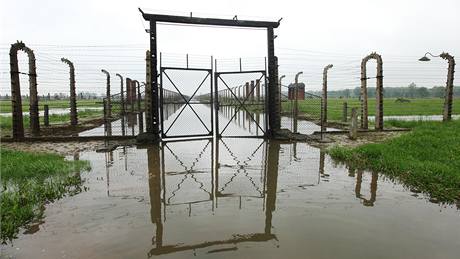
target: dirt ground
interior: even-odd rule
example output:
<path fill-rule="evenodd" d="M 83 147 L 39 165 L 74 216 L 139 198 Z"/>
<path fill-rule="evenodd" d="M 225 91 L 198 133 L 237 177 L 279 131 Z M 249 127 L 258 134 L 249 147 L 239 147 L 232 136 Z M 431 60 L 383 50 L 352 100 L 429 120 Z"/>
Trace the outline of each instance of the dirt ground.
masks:
<path fill-rule="evenodd" d="M 96 141 L 80 141 L 58 142 L 21 142 L 1 143 L 0 147 L 15 150 L 30 152 L 40 152 L 53 153 L 63 155 L 72 155 L 79 152 L 86 151 L 94 151 L 105 147 L 106 143 L 101 140 Z M 132 141 L 110 141 L 110 146 L 117 145 L 128 145 L 133 144 Z"/>
<path fill-rule="evenodd" d="M 362 132 L 358 133 L 358 138 L 355 140 L 351 140 L 348 136 L 348 134 L 326 134 L 324 142 L 320 142 L 312 143 L 312 145 L 318 147 L 323 148 L 327 148 L 325 149 L 336 146 L 354 147 L 369 143 L 377 143 L 393 138 L 397 137 L 403 134 L 407 134 L 407 131 L 386 131 L 384 132 Z"/>
<path fill-rule="evenodd" d="M 1 143 L 0 147 L 5 148 L 22 151 L 35 152 L 41 152 L 54 153 L 62 155 L 72 155 L 78 152 L 87 151 L 93 151 L 107 147 L 105 142 L 101 140 L 96 141 L 80 141 L 58 142 L 23 142 Z M 406 132 L 391 131 L 387 132 L 360 132 L 357 140 L 353 140 L 349 139 L 347 134 L 328 134 L 324 137 L 324 141 L 319 142 L 317 141 L 308 141 L 310 145 L 320 148 L 329 148 L 335 146 L 341 146 L 354 147 L 368 143 L 376 143 L 405 134 Z M 125 141 L 110 141 L 110 146 L 119 145 L 130 145 L 134 144 L 134 140 L 127 140 Z"/>

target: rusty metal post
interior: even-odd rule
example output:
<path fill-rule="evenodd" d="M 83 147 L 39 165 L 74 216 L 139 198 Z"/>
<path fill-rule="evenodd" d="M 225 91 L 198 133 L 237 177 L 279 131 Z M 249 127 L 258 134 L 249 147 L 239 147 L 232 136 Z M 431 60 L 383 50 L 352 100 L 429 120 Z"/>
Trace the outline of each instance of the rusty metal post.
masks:
<path fill-rule="evenodd" d="M 106 75 L 106 98 L 107 102 L 106 105 L 107 112 L 107 116 L 110 120 L 111 116 L 111 103 L 110 86 L 110 73 L 103 69 L 100 71 Z"/>
<path fill-rule="evenodd" d="M 294 133 L 298 133 L 298 111 L 299 113 L 298 106 L 298 77 L 304 72 L 298 72 L 295 77 L 295 89 L 294 106 L 294 112 L 293 116 L 294 122 Z"/>
<path fill-rule="evenodd" d="M 19 70 L 18 63 L 17 52 L 25 47 L 25 44 L 21 42 L 18 42 L 11 45 L 10 52 L 9 51 L 10 59 L 10 65 L 11 87 L 11 92 L 12 114 L 12 133 L 14 139 L 19 139 L 24 138 L 24 127 L 22 111 L 22 102 L 20 89 L 20 85 Z"/>
<path fill-rule="evenodd" d="M 72 62 L 65 58 L 61 58 L 61 61 L 69 66 L 70 70 L 69 72 L 70 74 L 70 79 L 69 77 L 70 83 L 70 117 L 71 125 L 74 126 L 78 124 L 77 106 L 76 97 L 75 76 L 75 72 L 74 65 Z"/>
<path fill-rule="evenodd" d="M 44 105 L 44 124 L 45 126 L 49 126 L 49 105 Z"/>
<path fill-rule="evenodd" d="M 453 87 L 455 67 L 455 62 L 454 57 L 447 53 L 443 53 L 439 56 L 448 61 L 448 72 L 446 86 L 445 92 L 445 96 L 443 112 L 443 121 L 447 121 L 451 120 L 452 116 L 452 112 L 453 92 Z"/>
<path fill-rule="evenodd" d="M 321 132 L 325 131 L 326 130 L 327 120 L 327 108 L 328 104 L 327 99 L 327 73 L 329 69 L 333 67 L 333 65 L 332 64 L 328 64 L 323 70 L 323 83 L 322 102 L 322 110 L 321 115 L 322 113 L 321 122 Z"/>
<path fill-rule="evenodd" d="M 120 78 L 120 93 L 121 97 L 120 95 L 121 100 L 120 98 L 121 106 L 121 112 L 123 116 L 125 113 L 125 105 L 124 94 L 124 90 L 123 81 L 124 81 L 123 77 L 119 74 L 117 72 L 116 76 Z"/>

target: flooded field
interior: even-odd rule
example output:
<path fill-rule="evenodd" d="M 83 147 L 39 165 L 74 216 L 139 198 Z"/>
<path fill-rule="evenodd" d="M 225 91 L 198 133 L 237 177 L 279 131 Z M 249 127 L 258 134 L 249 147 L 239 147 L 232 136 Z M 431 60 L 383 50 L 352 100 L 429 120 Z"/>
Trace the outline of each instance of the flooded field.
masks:
<path fill-rule="evenodd" d="M 91 160 L 92 171 L 80 174 L 87 190 L 75 196 L 65 198 L 47 206 L 43 223 L 30 234 L 20 234 L 13 244 L 2 246 L 2 256 L 16 258 L 146 258 L 153 257 L 176 258 L 204 257 L 211 258 L 430 258 L 457 258 L 460 251 L 460 212 L 456 207 L 430 203 L 427 198 L 387 179 L 382 175 L 370 172 L 350 170 L 343 166 L 337 166 L 321 151 L 306 144 L 286 144 L 258 139 L 227 139 L 218 140 L 202 140 L 164 143 L 159 146 L 137 147 L 121 147 L 107 153 L 85 152 L 68 158 Z"/>

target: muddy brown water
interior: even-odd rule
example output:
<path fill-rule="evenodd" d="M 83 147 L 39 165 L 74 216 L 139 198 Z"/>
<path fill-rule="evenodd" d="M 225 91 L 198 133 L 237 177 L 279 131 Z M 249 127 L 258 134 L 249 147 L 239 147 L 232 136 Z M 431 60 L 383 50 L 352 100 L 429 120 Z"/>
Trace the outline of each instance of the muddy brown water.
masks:
<path fill-rule="evenodd" d="M 88 190 L 72 197 L 68 197 L 47 205 L 44 221 L 33 234 L 20 234 L 12 245 L 2 246 L 3 257 L 24 258 L 230 258 L 457 258 L 460 253 L 460 211 L 454 206 L 429 203 L 427 196 L 410 192 L 407 188 L 376 173 L 349 170 L 344 166 L 334 164 L 331 158 L 316 148 L 303 144 L 286 144 L 258 139 L 224 139 L 218 141 L 206 140 L 171 142 L 164 145 L 141 148 L 135 147 L 121 147 L 107 153 L 83 152 L 74 158 L 91 161 L 92 171 L 80 174 Z"/>

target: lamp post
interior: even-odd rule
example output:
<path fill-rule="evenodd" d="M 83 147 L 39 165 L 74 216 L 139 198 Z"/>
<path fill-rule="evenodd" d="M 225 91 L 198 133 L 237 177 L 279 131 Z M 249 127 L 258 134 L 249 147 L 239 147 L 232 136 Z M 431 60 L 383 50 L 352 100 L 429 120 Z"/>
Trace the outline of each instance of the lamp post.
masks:
<path fill-rule="evenodd" d="M 453 93 L 453 89 L 455 62 L 454 57 L 449 54 L 445 52 L 444 52 L 439 55 L 434 55 L 429 52 L 427 52 L 423 57 L 418 60 L 421 61 L 426 62 L 432 60 L 426 56 L 429 55 L 433 57 L 439 57 L 444 59 L 448 61 L 448 70 L 446 86 L 445 93 L 445 98 L 443 112 L 443 121 L 447 121 L 451 120 L 452 114 Z"/>

